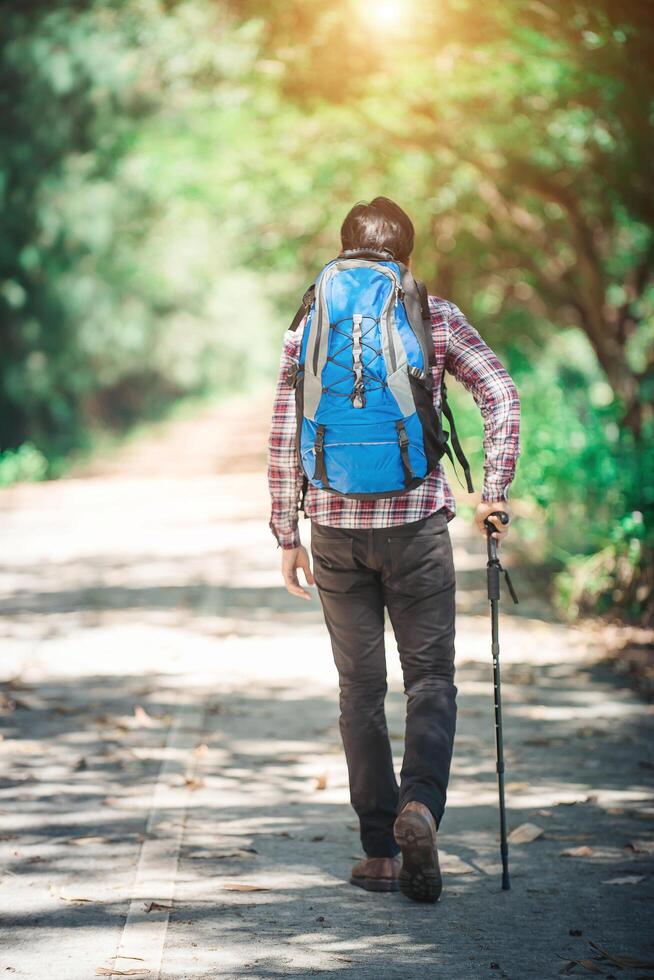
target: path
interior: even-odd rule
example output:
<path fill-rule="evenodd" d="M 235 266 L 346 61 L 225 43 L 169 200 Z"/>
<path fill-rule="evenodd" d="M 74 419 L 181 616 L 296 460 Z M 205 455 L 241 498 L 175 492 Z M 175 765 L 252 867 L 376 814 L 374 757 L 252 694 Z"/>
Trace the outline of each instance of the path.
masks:
<path fill-rule="evenodd" d="M 459 588 L 458 649 L 459 722 L 449 801 L 441 836 L 446 891 L 437 907 L 415 906 L 399 895 L 371 895 L 345 883 L 350 866 L 360 854 L 338 733 L 335 674 L 317 600 L 301 604 L 279 588 L 278 553 L 267 526 L 268 499 L 264 473 L 267 402 L 249 408 L 235 400 L 168 427 L 71 480 L 15 488 L 0 495 L 3 767 L 0 789 L 3 930 L 1 974 L 36 980 L 82 980 L 114 973 L 163 980 L 282 977 L 549 980 L 565 969 L 574 975 L 653 976 L 644 966 L 623 969 L 592 951 L 590 939 L 612 954 L 652 960 L 654 800 L 650 709 L 601 665 L 588 634 L 553 620 L 542 597 L 525 595 L 516 611 L 504 602 L 502 631 L 510 828 L 530 821 L 544 830 L 536 841 L 511 846 L 513 890 L 499 890 L 491 683 L 482 540 L 472 537 L 461 519 L 452 524 Z M 404 704 L 396 653 L 389 634 L 389 724 L 399 769 Z M 595 966 L 569 965 L 595 956 Z"/>

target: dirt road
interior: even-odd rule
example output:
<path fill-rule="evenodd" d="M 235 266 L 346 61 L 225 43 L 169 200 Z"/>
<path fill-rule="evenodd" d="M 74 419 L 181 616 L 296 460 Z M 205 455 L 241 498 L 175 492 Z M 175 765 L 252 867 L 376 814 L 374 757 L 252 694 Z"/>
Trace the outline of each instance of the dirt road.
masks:
<path fill-rule="evenodd" d="M 3 925 L 1 975 L 42 980 L 87 980 L 97 975 L 155 978 L 341 978 L 549 980 L 563 974 L 633 978 L 652 975 L 654 796 L 650 709 L 599 663 L 590 635 L 557 622 L 542 596 L 522 594 L 517 609 L 504 601 L 502 632 L 509 827 L 534 823 L 543 831 L 535 841 L 511 846 L 512 891 L 500 891 L 489 646 L 483 547 L 459 518 L 452 525 L 459 591 L 457 637 L 458 731 L 447 812 L 440 836 L 446 889 L 437 907 L 415 906 L 400 895 L 373 895 L 347 885 L 349 867 L 361 855 L 338 732 L 336 678 L 316 596 L 310 604 L 294 600 L 280 588 L 275 544 L 268 529 L 265 441 L 268 401 L 252 407 L 231 401 L 164 428 L 68 480 L 10 489 L 0 495 L 0 597 L 2 641 L 0 828 Z M 404 703 L 397 655 L 389 632 L 389 724 L 400 769 Z"/>

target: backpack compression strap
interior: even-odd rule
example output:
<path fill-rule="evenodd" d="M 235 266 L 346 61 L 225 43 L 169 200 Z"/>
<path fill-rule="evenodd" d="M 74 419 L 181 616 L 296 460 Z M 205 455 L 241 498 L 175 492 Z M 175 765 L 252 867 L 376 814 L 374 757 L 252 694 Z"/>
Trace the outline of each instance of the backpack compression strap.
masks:
<path fill-rule="evenodd" d="M 461 446 L 456 429 L 452 412 L 447 399 L 447 391 L 444 373 L 441 384 L 441 403 L 442 411 L 448 421 L 450 430 L 450 436 L 454 452 L 463 470 L 465 476 L 467 487 L 467 491 L 470 493 L 474 492 L 474 487 L 471 476 L 470 467 L 466 457 Z"/>
<path fill-rule="evenodd" d="M 424 332 L 426 337 L 426 348 L 429 352 L 428 357 L 429 366 L 432 367 L 436 365 L 436 353 L 434 347 L 432 333 L 431 313 L 429 308 L 427 288 L 423 282 L 418 280 L 414 280 L 416 285 L 420 301 Z"/>
<path fill-rule="evenodd" d="M 441 384 L 441 403 L 442 411 L 448 421 L 450 429 L 450 438 L 454 452 L 464 472 L 468 493 L 475 492 L 471 477 L 470 467 L 459 440 L 452 411 L 447 399 L 447 390 L 444 373 Z M 421 304 L 423 324 L 429 345 L 429 365 L 433 367 L 436 363 L 436 353 L 434 347 L 432 333 L 431 313 L 429 308 L 427 288 L 423 282 L 416 280 L 416 284 Z"/>

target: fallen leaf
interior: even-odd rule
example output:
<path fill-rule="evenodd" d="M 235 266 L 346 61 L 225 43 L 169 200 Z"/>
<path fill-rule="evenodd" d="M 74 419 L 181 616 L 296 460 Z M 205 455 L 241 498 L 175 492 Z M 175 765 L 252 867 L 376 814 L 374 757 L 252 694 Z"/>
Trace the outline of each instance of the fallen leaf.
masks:
<path fill-rule="evenodd" d="M 594 852 L 593 848 L 587 845 L 582 845 L 580 846 L 566 849 L 560 852 L 560 856 L 573 857 L 585 857 L 592 856 Z"/>
<path fill-rule="evenodd" d="M 194 777 L 185 777 L 184 784 L 189 790 L 194 791 L 202 788 L 206 785 L 203 779 Z"/>
<path fill-rule="evenodd" d="M 141 705 L 136 705 L 134 709 L 134 721 L 142 727 L 158 727 L 158 722 L 151 716 L 147 712 Z"/>
<path fill-rule="evenodd" d="M 644 854 L 650 854 L 654 853 L 654 841 L 630 841 L 624 846 L 635 853 Z"/>
<path fill-rule="evenodd" d="M 604 975 L 604 971 L 599 967 L 595 961 L 587 959 L 576 960 L 577 964 L 583 967 L 590 972 L 596 974 Z"/>
<path fill-rule="evenodd" d="M 96 975 L 112 977 L 113 976 L 141 976 L 144 974 L 150 974 L 151 970 L 143 968 L 137 968 L 125 970 L 122 970 L 114 968 L 98 967 L 95 971 Z"/>
<path fill-rule="evenodd" d="M 252 858 L 256 856 L 257 852 L 253 849 L 242 848 L 230 851 L 220 852 L 213 852 L 209 851 L 196 853 L 190 856 L 195 859 L 201 858 L 206 859 L 222 860 L 233 858 Z"/>
<path fill-rule="evenodd" d="M 324 840 L 325 839 L 325 835 L 323 834 L 321 835 L 315 835 L 310 838 L 311 842 L 319 842 Z"/>
<path fill-rule="evenodd" d="M 63 901 L 71 903 L 88 903 L 93 904 L 94 900 L 89 898 L 70 896 L 65 894 L 57 889 L 53 885 L 49 885 L 49 890 L 54 896 Z"/>
<path fill-rule="evenodd" d="M 589 940 L 589 945 L 605 959 L 620 967 L 627 968 L 646 969 L 650 970 L 654 969 L 654 961 L 649 961 L 627 956 L 611 954 L 605 950 L 592 940 Z"/>
<path fill-rule="evenodd" d="M 145 910 L 147 914 L 153 911 L 173 911 L 173 905 L 153 901 L 145 904 Z"/>
<path fill-rule="evenodd" d="M 197 745 L 194 750 L 194 754 L 199 758 L 203 757 L 208 753 L 209 749 L 208 745 L 204 743 L 200 743 L 202 744 Z"/>
<path fill-rule="evenodd" d="M 328 780 L 327 773 L 325 772 L 315 778 L 315 790 L 322 790 L 326 789 Z"/>
<path fill-rule="evenodd" d="M 226 890 L 241 892 L 270 891 L 268 887 L 243 883 L 230 882 L 223 885 L 223 889 Z"/>
<path fill-rule="evenodd" d="M 79 847 L 104 843 L 108 843 L 108 839 L 101 836 L 94 836 L 90 835 L 71 839 L 68 843 Z"/>
<path fill-rule="evenodd" d="M 544 832 L 543 828 L 533 823 L 526 822 L 513 829 L 508 836 L 508 841 L 512 843 L 529 843 L 541 836 Z"/>
<path fill-rule="evenodd" d="M 610 885 L 623 885 L 638 884 L 646 879 L 646 875 L 627 875 L 605 880 L 600 883 Z"/>

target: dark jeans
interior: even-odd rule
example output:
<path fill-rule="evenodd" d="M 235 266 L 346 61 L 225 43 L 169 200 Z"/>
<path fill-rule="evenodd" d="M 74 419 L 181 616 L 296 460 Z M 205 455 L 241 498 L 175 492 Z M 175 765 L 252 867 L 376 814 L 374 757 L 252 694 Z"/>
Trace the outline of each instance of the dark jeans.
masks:
<path fill-rule="evenodd" d="M 340 695 L 340 727 L 349 773 L 351 802 L 359 818 L 364 852 L 371 857 L 395 855 L 399 850 L 391 830 L 397 813 L 408 800 L 419 800 L 430 808 L 438 826 L 444 810 L 455 733 L 457 688 L 454 684 L 455 578 L 451 542 L 445 513 L 441 510 L 424 519 L 394 527 L 365 530 L 330 527 L 312 522 L 312 549 L 315 577 L 339 675 Z M 384 642 L 384 606 L 388 609 L 400 656 L 407 699 L 405 750 L 398 789 L 384 711 L 387 682 Z"/>

